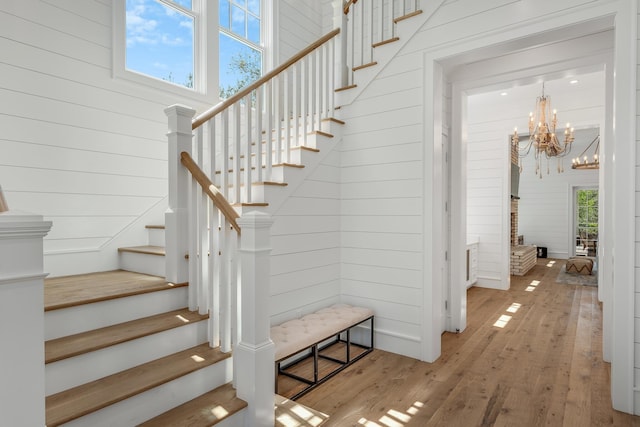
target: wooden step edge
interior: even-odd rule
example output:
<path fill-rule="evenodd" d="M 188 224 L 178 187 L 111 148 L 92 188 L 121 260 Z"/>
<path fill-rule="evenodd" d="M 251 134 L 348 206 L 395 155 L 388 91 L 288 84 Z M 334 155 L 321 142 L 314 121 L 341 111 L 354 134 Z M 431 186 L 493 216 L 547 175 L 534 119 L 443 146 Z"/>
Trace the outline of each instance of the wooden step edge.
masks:
<path fill-rule="evenodd" d="M 358 87 L 357 86 L 356 84 L 352 84 L 352 85 L 345 86 L 334 90 L 336 91 L 334 92 L 339 92 L 344 91 Z"/>
<path fill-rule="evenodd" d="M 299 168 L 303 168 L 306 166 L 304 165 L 288 163 L 284 162 L 284 163 L 275 164 L 271 167 L 286 167 Z"/>
<path fill-rule="evenodd" d="M 114 404 L 199 370 L 215 364 L 230 357 L 231 353 L 223 353 L 217 348 L 210 348 L 208 343 L 206 343 L 137 366 L 97 380 L 51 395 L 46 398 L 46 427 L 56 427 Z"/>
<path fill-rule="evenodd" d="M 213 426 L 228 418 L 247 407 L 247 402 L 237 397 L 236 392 L 231 383 L 228 383 L 157 416 L 139 425 L 138 427 L 164 427 L 168 426 L 177 427 L 206 427 Z"/>
<path fill-rule="evenodd" d="M 266 186 L 282 186 L 280 187 L 288 186 L 288 183 L 279 182 L 271 181 L 263 181 L 261 182 L 254 182 L 253 185 L 261 186 L 259 185 Z"/>
<path fill-rule="evenodd" d="M 339 124 L 344 125 L 347 123 L 343 121 L 333 117 L 328 117 L 330 118 L 325 118 L 321 120 L 324 122 L 333 122 Z M 336 108 L 337 110 L 337 107 Z"/>
<path fill-rule="evenodd" d="M 271 181 L 256 181 L 251 183 L 253 184 L 251 185 L 260 186 L 281 186 L 283 187 L 288 185 L 288 183 L 279 182 Z M 227 188 L 234 188 L 234 184 L 229 184 L 228 183 Z M 217 185 L 216 184 L 216 188 L 221 189 L 221 186 Z M 243 183 L 239 186 L 242 188 L 245 184 Z"/>
<path fill-rule="evenodd" d="M 389 39 L 388 39 L 378 42 L 372 44 L 373 49 L 374 48 L 378 47 L 395 42 L 399 41 L 401 39 L 398 37 L 394 37 Z"/>
<path fill-rule="evenodd" d="M 234 207 L 266 207 L 270 205 L 268 203 L 260 202 L 255 202 L 253 203 L 235 203 L 231 205 Z"/>
<path fill-rule="evenodd" d="M 161 291 L 165 291 L 188 286 L 188 283 L 169 283 L 162 277 L 119 270 L 45 279 L 45 304 L 44 311 L 47 312 L 127 297 Z M 126 285 L 113 287 L 114 280 L 113 275 L 117 276 L 117 281 Z M 106 281 L 106 287 L 102 286 Z"/>
<path fill-rule="evenodd" d="M 166 252 L 164 246 L 159 246 L 145 245 L 147 246 L 125 247 L 118 248 L 118 252 L 145 254 L 157 256 L 165 256 Z"/>
<path fill-rule="evenodd" d="M 146 225 L 145 228 L 150 229 L 165 229 L 165 225 Z"/>
<path fill-rule="evenodd" d="M 377 61 L 374 61 L 369 63 L 360 65 L 352 68 L 352 71 L 355 72 L 362 69 L 374 66 L 378 64 Z"/>
<path fill-rule="evenodd" d="M 321 152 L 319 151 L 321 150 L 316 148 L 305 146 L 294 146 L 296 147 L 291 147 L 290 150 L 296 150 L 307 151 L 317 153 Z"/>
<path fill-rule="evenodd" d="M 318 130 L 316 131 L 315 131 L 311 134 L 320 135 L 329 138 L 333 138 L 334 136 L 335 135 L 322 131 Z"/>
<path fill-rule="evenodd" d="M 410 13 L 396 18 L 394 19 L 394 23 L 398 24 L 397 23 L 410 18 L 418 15 L 423 13 L 423 11 L 421 10 L 417 10 L 415 11 Z"/>
<path fill-rule="evenodd" d="M 45 341 L 45 364 L 51 363 L 88 353 L 147 336 L 208 319 L 209 315 L 190 311 L 186 308 L 176 310 L 101 328 L 51 340 Z"/>

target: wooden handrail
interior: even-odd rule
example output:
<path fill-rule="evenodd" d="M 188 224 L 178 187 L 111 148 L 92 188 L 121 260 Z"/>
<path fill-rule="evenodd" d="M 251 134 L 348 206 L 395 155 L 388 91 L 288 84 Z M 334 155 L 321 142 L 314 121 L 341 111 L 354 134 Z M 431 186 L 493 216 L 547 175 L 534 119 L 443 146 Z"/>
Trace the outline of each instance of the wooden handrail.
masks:
<path fill-rule="evenodd" d="M 284 71 L 294 64 L 325 43 L 333 38 L 340 33 L 340 29 L 337 28 L 322 37 L 303 50 L 293 56 L 287 61 L 270 71 L 260 78 L 234 95 L 199 115 L 192 121 L 192 129 L 194 130 L 221 112 L 251 93 L 254 90 L 258 88 Z"/>
<path fill-rule="evenodd" d="M 188 152 L 181 152 L 181 163 L 190 171 L 192 175 L 201 186 L 203 190 L 211 199 L 213 203 L 223 214 L 240 236 L 241 230 L 236 220 L 240 216 L 233 208 L 203 171 L 199 167 Z"/>
<path fill-rule="evenodd" d="M 343 11 L 345 15 L 348 14 L 351 6 L 352 5 L 356 3 L 357 3 L 358 0 L 348 0 L 345 4 Z"/>

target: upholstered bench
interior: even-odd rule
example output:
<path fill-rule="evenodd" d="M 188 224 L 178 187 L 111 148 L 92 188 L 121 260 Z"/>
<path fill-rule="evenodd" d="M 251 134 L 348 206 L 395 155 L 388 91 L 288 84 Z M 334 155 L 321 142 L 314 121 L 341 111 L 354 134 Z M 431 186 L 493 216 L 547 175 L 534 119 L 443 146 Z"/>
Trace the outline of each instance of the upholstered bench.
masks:
<path fill-rule="evenodd" d="M 296 399 L 341 371 L 373 350 L 374 324 L 374 314 L 370 309 L 343 304 L 337 304 L 299 318 L 288 321 L 271 328 L 271 338 L 275 345 L 276 381 L 276 394 L 278 390 L 278 374 L 284 375 L 306 384 L 304 388 L 290 399 Z M 313 379 L 308 379 L 288 371 L 288 369 L 308 358 L 313 358 Z M 369 339 L 367 344 L 353 343 L 351 335 L 351 328 L 369 322 Z M 345 348 L 345 359 L 339 359 L 322 353 L 326 348 L 339 343 L 343 343 Z M 337 367 L 321 377 L 318 366 L 318 358 L 324 359 L 336 363 Z M 352 355 L 351 346 L 356 346 L 365 350 L 354 356 Z"/>
<path fill-rule="evenodd" d="M 565 271 L 568 273 L 574 273 L 586 275 L 591 275 L 593 268 L 593 260 L 589 258 L 583 257 L 572 257 L 567 260 L 565 267 Z"/>

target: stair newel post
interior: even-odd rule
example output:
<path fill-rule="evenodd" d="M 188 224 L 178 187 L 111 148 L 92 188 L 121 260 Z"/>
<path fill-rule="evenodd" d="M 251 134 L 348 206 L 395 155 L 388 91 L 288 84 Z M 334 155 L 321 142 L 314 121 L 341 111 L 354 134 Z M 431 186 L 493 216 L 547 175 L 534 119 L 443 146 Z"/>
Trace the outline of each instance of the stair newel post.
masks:
<path fill-rule="evenodd" d="M 0 323 L 0 358 L 2 362 L 0 369 L 0 424 L 8 426 L 45 426 L 45 357 L 43 343 L 45 339 L 44 320 L 44 279 L 47 275 L 43 270 L 43 240 L 53 224 L 49 221 L 43 221 L 43 216 L 5 210 L 7 206 L 2 198 L 2 211 L 0 211 L 0 311 L 4 320 Z"/>
<path fill-rule="evenodd" d="M 239 251 L 241 270 L 241 287 L 240 294 L 241 326 L 240 343 L 234 348 L 234 364 L 236 371 L 238 397 L 248 402 L 248 411 L 245 421 L 245 426 L 270 427 L 274 426 L 274 388 L 275 374 L 274 369 L 275 347 L 270 338 L 270 309 L 269 305 L 270 295 L 270 239 L 272 220 L 269 214 L 254 211 L 243 215 L 238 221 L 242 231 Z"/>
<path fill-rule="evenodd" d="M 166 254 L 166 280 L 175 283 L 186 283 L 189 279 L 189 273 L 188 262 L 185 257 L 189 250 L 188 223 L 189 212 L 188 199 L 190 178 L 188 170 L 181 164 L 181 152 L 192 153 L 192 120 L 195 114 L 195 110 L 181 105 L 173 105 L 164 110 L 168 120 L 168 151 L 169 183 L 168 208 L 165 214 Z"/>

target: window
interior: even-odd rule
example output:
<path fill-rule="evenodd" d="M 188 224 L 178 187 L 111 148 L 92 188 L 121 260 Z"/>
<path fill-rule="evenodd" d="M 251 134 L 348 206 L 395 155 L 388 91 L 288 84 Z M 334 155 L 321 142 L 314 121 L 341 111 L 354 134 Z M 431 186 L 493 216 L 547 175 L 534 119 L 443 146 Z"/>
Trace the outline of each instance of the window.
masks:
<path fill-rule="evenodd" d="M 194 88 L 195 64 L 195 43 L 194 29 L 195 23 L 199 16 L 193 9 L 192 0 L 126 0 L 126 38 L 125 69 L 131 71 L 153 77 L 192 89 Z"/>
<path fill-rule="evenodd" d="M 271 22 L 273 11 L 263 5 L 272 3 L 268 0 L 114 0 L 114 75 L 130 81 L 200 100 L 208 103 L 215 102 L 214 96 L 222 94 L 226 97 L 260 77 L 263 69 L 265 36 L 264 22 Z M 265 10 L 269 12 L 265 19 Z"/>
<path fill-rule="evenodd" d="M 261 14 L 261 0 L 219 0 L 219 25 L 220 29 L 219 40 L 220 51 L 219 66 L 220 98 L 227 98 L 254 81 L 259 78 L 262 73 L 263 56 Z"/>
<path fill-rule="evenodd" d="M 575 194 L 575 223 L 576 255 L 594 257 L 597 253 L 598 231 L 598 189 L 576 189 Z"/>

